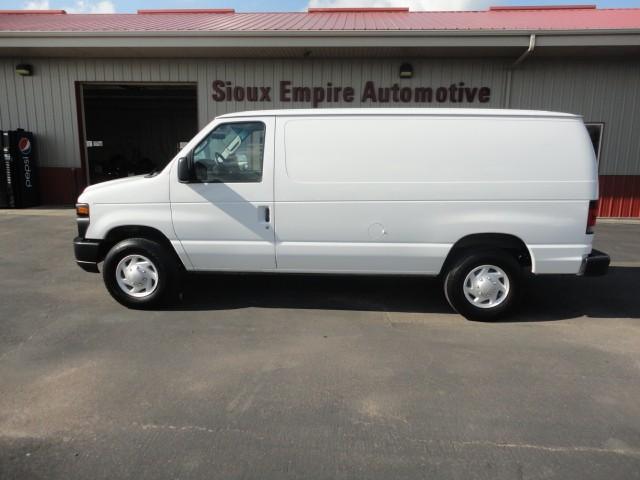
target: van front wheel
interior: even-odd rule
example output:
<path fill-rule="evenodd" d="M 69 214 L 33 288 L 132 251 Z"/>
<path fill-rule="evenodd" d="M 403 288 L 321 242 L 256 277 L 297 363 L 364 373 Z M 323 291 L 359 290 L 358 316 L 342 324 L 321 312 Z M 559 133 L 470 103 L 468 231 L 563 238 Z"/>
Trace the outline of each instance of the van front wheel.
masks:
<path fill-rule="evenodd" d="M 163 245 L 151 240 L 142 238 L 132 238 L 120 242 L 113 247 L 106 256 L 103 267 L 103 278 L 106 286 L 113 298 L 123 305 L 132 308 L 146 308 L 156 306 L 166 299 L 173 291 L 178 272 L 176 261 Z"/>
<path fill-rule="evenodd" d="M 460 256 L 446 275 L 444 283 L 444 290 L 447 300 L 453 309 L 468 319 L 475 320 L 495 320 L 510 314 L 517 305 L 521 293 L 523 277 L 522 268 L 514 257 L 508 253 L 500 250 L 486 250 L 481 252 L 469 253 Z"/>

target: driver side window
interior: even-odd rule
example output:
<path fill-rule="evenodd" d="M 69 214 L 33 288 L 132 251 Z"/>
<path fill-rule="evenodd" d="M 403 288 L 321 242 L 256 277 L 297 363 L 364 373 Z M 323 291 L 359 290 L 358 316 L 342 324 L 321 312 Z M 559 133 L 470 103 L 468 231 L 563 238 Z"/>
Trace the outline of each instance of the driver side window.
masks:
<path fill-rule="evenodd" d="M 196 181 L 204 183 L 260 183 L 262 179 L 263 159 L 265 136 L 265 126 L 262 122 L 223 123 L 209 133 L 193 150 L 193 163 Z"/>

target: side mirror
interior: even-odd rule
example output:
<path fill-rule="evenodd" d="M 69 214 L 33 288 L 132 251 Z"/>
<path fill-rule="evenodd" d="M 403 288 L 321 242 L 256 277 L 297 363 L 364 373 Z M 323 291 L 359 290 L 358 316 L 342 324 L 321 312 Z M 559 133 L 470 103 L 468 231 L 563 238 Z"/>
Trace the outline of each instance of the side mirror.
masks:
<path fill-rule="evenodd" d="M 192 171 L 190 159 L 186 157 L 182 157 L 178 159 L 177 172 L 179 182 L 184 183 L 189 183 L 192 179 Z"/>

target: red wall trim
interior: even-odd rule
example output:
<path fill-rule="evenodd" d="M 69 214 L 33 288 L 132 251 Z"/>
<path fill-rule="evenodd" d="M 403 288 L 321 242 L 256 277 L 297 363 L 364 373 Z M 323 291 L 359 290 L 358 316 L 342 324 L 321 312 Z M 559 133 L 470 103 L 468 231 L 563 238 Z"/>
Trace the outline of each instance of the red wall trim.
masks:
<path fill-rule="evenodd" d="M 599 177 L 599 189 L 600 198 L 599 217 L 640 217 L 640 175 L 603 175 Z"/>

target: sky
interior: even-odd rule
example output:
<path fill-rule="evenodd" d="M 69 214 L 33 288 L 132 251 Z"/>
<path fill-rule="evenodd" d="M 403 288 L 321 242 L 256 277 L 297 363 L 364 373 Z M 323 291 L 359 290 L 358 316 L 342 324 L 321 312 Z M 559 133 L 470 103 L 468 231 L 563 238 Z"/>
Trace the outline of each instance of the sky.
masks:
<path fill-rule="evenodd" d="M 594 1 L 538 0 L 379 0 L 0 0 L 0 9 L 63 9 L 70 13 L 135 13 L 136 9 L 171 8 L 233 8 L 239 12 L 278 11 L 303 11 L 310 7 L 355 7 L 370 6 L 374 7 L 397 6 L 408 7 L 412 10 L 485 10 L 489 5 L 562 4 L 594 3 L 600 8 L 631 7 L 640 7 L 640 0 L 598 0 Z"/>

